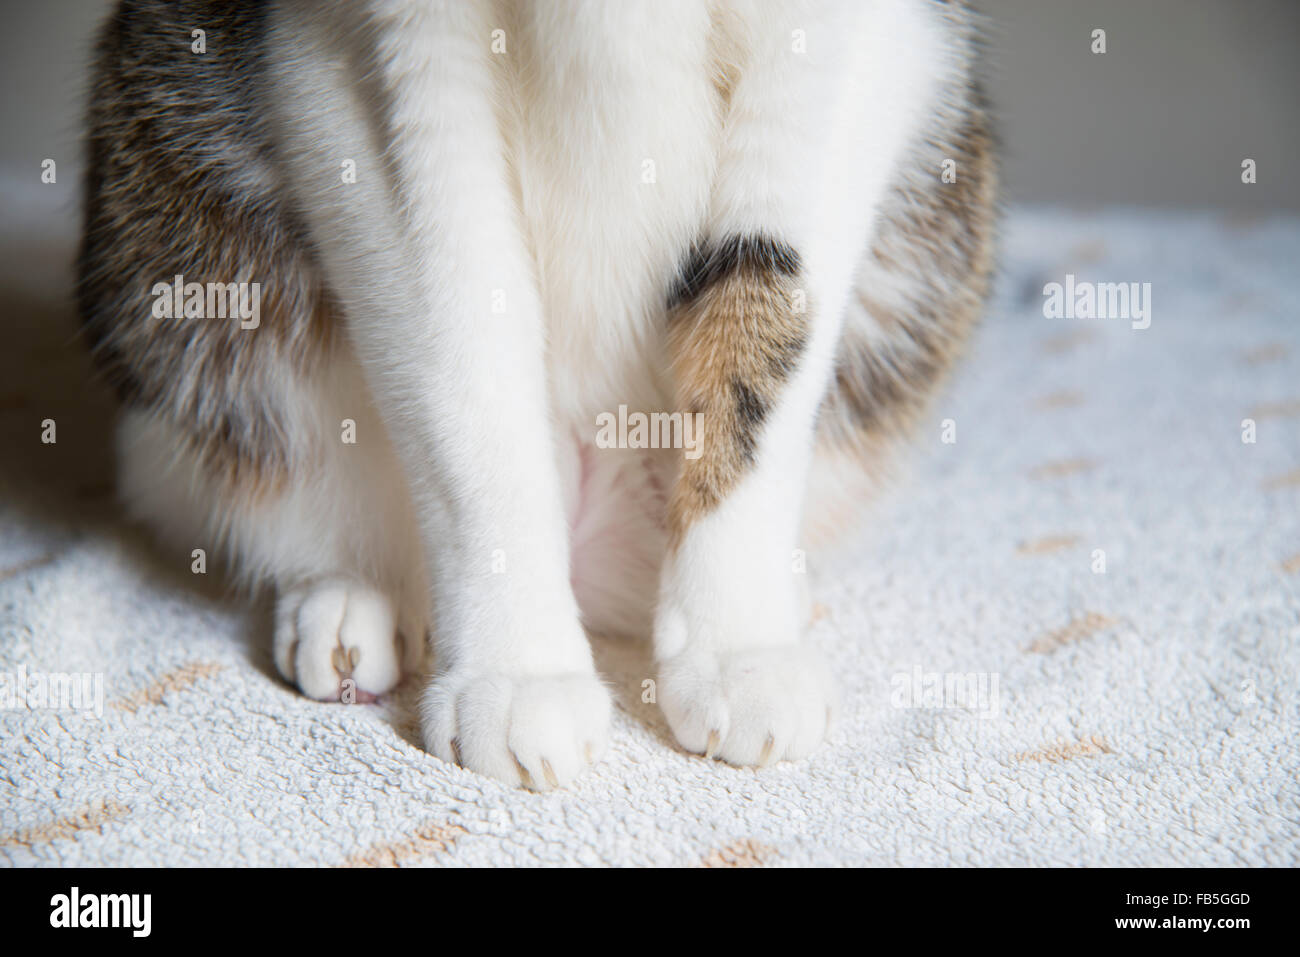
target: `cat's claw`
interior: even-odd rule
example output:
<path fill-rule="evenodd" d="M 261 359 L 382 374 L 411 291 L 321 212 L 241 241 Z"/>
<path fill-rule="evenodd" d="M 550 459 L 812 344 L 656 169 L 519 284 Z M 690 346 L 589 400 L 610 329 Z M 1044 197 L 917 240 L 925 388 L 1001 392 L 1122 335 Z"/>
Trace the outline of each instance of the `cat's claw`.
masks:
<path fill-rule="evenodd" d="M 403 645 L 396 629 L 392 608 L 386 597 L 363 584 L 332 578 L 288 589 L 277 597 L 273 653 L 278 672 L 308 696 L 320 700 L 370 701 L 394 687 L 402 676 Z"/>
<path fill-rule="evenodd" d="M 708 737 L 704 757 L 711 759 L 715 755 L 721 743 L 721 736 L 719 730 L 710 730 Z"/>
<path fill-rule="evenodd" d="M 794 760 L 808 756 L 826 736 L 839 701 L 833 680 L 820 657 L 807 646 L 799 645 L 714 652 L 691 650 L 661 665 L 659 702 L 678 741 L 687 750 L 738 765 L 765 767 L 780 760 Z"/>
<path fill-rule="evenodd" d="M 594 674 L 573 674 L 553 676 L 512 676 L 454 670 L 433 678 L 422 701 L 423 731 L 426 748 L 439 757 L 467 769 L 533 790 L 547 790 L 567 786 L 588 766 L 598 761 L 607 748 L 611 705 L 608 692 Z"/>

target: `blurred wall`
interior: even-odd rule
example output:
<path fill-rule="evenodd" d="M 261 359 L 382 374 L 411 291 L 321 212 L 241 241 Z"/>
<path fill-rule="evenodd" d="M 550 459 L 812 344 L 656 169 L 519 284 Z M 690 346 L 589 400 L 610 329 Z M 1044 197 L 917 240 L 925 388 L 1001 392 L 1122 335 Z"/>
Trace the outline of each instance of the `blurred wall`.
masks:
<path fill-rule="evenodd" d="M 1300 185 L 1285 163 L 1300 160 L 1300 0 L 973 0 L 992 19 L 992 94 L 1000 109 L 1006 148 L 1006 187 L 1011 199 L 1081 205 L 1125 203 L 1300 210 Z M 62 160 L 74 157 L 86 62 L 95 23 L 110 6 L 109 0 L 3 0 L 0 36 L 0 171 L 38 172 L 43 157 L 60 160 L 60 181 L 77 167 Z M 1247 156 L 1258 162 L 1258 184 L 1246 187 L 1240 183 L 1240 163 Z M 1092 29 L 1106 29 L 1108 53 L 1090 53 Z"/>
<path fill-rule="evenodd" d="M 1300 184 L 1291 166 L 1300 158 L 1300 5 L 1296 0 L 973 0 L 992 21 L 992 95 L 1001 113 L 1006 155 L 1006 185 L 1013 199 L 1090 205 L 1116 203 L 1300 210 Z M 1257 161 L 1257 184 L 1241 184 L 1241 161 L 1248 157 Z M 1091 53 L 1091 34 L 1096 27 L 1106 30 L 1107 53 Z"/>

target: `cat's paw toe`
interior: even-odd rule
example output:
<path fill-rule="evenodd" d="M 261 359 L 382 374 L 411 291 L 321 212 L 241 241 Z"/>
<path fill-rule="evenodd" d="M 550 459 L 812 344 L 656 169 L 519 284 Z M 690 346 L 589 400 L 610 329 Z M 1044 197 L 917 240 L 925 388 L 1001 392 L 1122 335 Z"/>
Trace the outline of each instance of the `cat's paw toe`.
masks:
<path fill-rule="evenodd" d="M 425 693 L 422 705 L 425 746 L 440 758 L 506 782 L 540 791 L 566 786 L 607 750 L 611 698 L 596 676 L 583 674 L 519 677 L 500 674 L 464 674 L 454 671 L 434 678 Z"/>
<path fill-rule="evenodd" d="M 839 703 L 834 681 L 820 656 L 804 645 L 720 652 L 687 652 L 662 664 L 657 698 L 678 741 L 687 750 L 738 765 L 765 766 L 780 760 L 795 760 L 811 754 L 825 737 Z"/>
<path fill-rule="evenodd" d="M 371 700 L 395 687 L 402 675 L 402 639 L 397 635 L 392 608 L 387 598 L 364 584 L 340 580 L 327 580 L 286 590 L 277 599 L 273 648 L 277 670 L 305 694 L 317 700 Z"/>

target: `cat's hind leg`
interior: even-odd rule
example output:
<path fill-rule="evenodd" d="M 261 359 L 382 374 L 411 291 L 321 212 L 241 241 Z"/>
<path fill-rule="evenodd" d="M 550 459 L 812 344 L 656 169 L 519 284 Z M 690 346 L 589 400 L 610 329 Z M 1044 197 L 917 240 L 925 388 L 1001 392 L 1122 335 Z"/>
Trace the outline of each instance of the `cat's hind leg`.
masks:
<path fill-rule="evenodd" d="M 280 675 L 317 700 L 367 701 L 392 689 L 404 674 L 420 669 L 426 649 L 427 593 L 409 500 L 395 456 L 360 384 L 354 361 L 344 355 L 318 383 L 284 370 L 278 392 L 289 424 L 280 465 L 222 467 L 221 449 L 199 447 L 183 426 L 146 409 L 128 409 L 119 430 L 119 489 L 132 514 L 161 533 L 164 541 L 187 559 L 194 548 L 225 557 L 238 582 L 250 586 L 271 585 L 275 591 L 273 658 Z"/>
<path fill-rule="evenodd" d="M 252 50 L 266 34 L 269 4 L 202 4 L 210 43 L 231 55 L 195 59 L 186 44 L 167 43 L 196 11 L 185 4 L 124 4 L 100 32 L 86 147 L 85 227 L 78 263 L 78 297 L 83 330 L 102 374 L 115 388 L 124 409 L 119 434 L 119 491 L 132 513 L 162 534 L 177 563 L 190 564 L 194 550 L 225 555 L 235 576 L 245 584 L 277 589 L 276 663 L 282 673 L 314 698 L 339 698 L 349 678 L 359 695 L 383 693 L 422 652 L 427 592 L 405 482 L 364 387 L 314 248 L 286 197 L 267 123 L 255 122 L 262 59 Z"/>

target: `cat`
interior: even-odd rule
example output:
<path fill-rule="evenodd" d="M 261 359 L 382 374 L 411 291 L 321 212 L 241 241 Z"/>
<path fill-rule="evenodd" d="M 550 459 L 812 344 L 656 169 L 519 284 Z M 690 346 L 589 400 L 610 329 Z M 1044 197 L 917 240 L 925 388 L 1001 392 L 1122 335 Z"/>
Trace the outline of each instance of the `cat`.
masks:
<path fill-rule="evenodd" d="M 611 697 L 595 668 L 586 632 L 652 640 L 658 704 L 682 749 L 743 766 L 807 757 L 826 738 L 839 700 L 823 660 L 801 640 L 810 613 L 797 553 L 850 527 L 897 442 L 917 420 L 980 315 L 994 261 L 998 154 L 982 89 L 978 17 L 963 3 L 937 0 L 376 0 L 335 4 L 298 0 L 122 0 L 101 30 L 93 73 L 78 292 L 84 335 L 123 406 L 117 433 L 118 489 L 127 512 L 182 549 L 221 547 L 239 583 L 275 589 L 273 659 L 280 674 L 313 699 L 372 698 L 432 666 L 420 705 L 424 744 L 437 757 L 513 784 L 542 790 L 567 785 L 608 749 Z M 661 442 L 597 441 L 599 422 L 626 413 L 702 423 L 690 455 L 665 424 Z"/>

